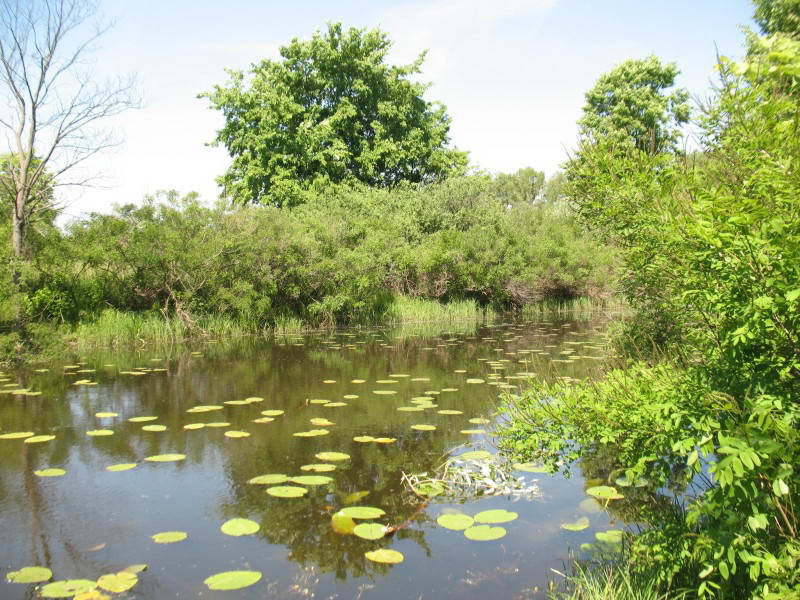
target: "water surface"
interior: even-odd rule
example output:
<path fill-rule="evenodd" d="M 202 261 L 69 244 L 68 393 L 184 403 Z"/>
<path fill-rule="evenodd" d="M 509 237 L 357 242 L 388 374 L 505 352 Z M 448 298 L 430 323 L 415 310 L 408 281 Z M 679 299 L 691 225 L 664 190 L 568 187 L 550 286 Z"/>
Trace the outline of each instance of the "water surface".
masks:
<path fill-rule="evenodd" d="M 181 348 L 99 353 L 0 375 L 0 434 L 25 431 L 56 436 L 52 441 L 30 444 L 21 439 L 0 439 L 0 566 L 5 573 L 27 565 L 48 566 L 56 579 L 95 578 L 141 562 L 150 565 L 124 598 L 349 598 L 410 599 L 435 598 L 545 598 L 543 589 L 573 550 L 610 524 L 605 512 L 586 511 L 583 479 L 517 472 L 540 489 L 535 498 L 486 497 L 455 503 L 433 499 L 427 504 L 401 481 L 403 473 L 434 472 L 445 459 L 471 449 L 493 449 L 491 433 L 501 393 L 518 393 L 527 378 L 589 377 L 605 363 L 604 320 L 453 326 L 443 332 L 434 328 L 347 330 L 265 340 L 209 342 Z M 302 498 L 276 498 L 247 481 L 261 474 L 303 475 L 302 465 L 324 462 L 314 456 L 323 450 L 347 453 L 351 459 L 335 463 L 331 484 L 311 487 Z M 472 541 L 437 524 L 436 517 L 454 509 L 471 515 L 494 507 L 516 511 L 520 518 L 504 525 L 508 535 L 496 541 Z M 377 522 L 401 527 L 393 536 L 375 542 L 337 533 L 330 526 L 332 513 L 353 503 L 382 508 L 387 514 Z M 260 583 L 238 591 L 212 592 L 202 583 L 210 575 L 227 570 L 256 570 L 264 573 Z M 219 530 L 221 523 L 238 516 L 261 524 L 255 535 L 231 538 Z M 3 576 L 0 599 L 38 598 L 37 586 L 6 583 Z M 403 552 L 403 563 L 387 566 L 366 560 L 365 552 L 383 547 Z M 154 544 L 152 534 L 174 530 L 187 532 L 185 542 Z M 427 394 L 437 406 L 416 413 L 396 410 Z M 325 436 L 297 437 L 292 434 L 321 428 L 309 422 L 322 417 L 333 422 Z M 588 515 L 592 526 L 581 532 L 564 531 L 560 524 Z M 145 457 L 167 453 L 185 454 L 184 461 L 149 463 Z M 393 443 L 357 443 L 356 436 L 397 438 Z M 131 471 L 109 472 L 104 468 L 117 463 L 138 463 Z M 256 423 L 264 410 L 284 410 L 273 421 Z M 38 477 L 34 470 L 64 468 L 61 477 Z M 189 423 L 229 423 L 219 427 L 184 430 Z M 221 405 L 221 410 L 188 414 L 197 405 Z M 412 431 L 412 424 L 436 425 L 436 431 Z M 86 431 L 110 429 L 114 435 L 90 437 Z M 225 431 L 244 431 L 250 437 L 226 438 Z M 247 404 L 224 404 L 252 397 L 264 400 Z M 8 394 L 19 387 L 42 395 Z M 330 408 L 311 399 L 347 403 Z M 469 418 L 491 419 L 488 425 L 471 424 Z M 130 422 L 140 416 L 158 417 L 150 422 Z M 96 418 L 98 412 L 118 413 L 114 418 Z M 167 427 L 162 431 L 142 430 L 153 424 Z M 483 427 L 487 434 L 461 433 Z M 462 414 L 440 414 L 438 410 L 459 410 Z"/>

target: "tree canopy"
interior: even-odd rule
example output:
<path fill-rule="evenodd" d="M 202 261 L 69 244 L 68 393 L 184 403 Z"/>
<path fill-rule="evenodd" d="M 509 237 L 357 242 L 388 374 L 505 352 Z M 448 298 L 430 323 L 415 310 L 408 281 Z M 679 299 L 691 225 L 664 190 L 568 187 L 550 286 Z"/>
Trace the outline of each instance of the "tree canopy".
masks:
<path fill-rule="evenodd" d="M 795 37 L 800 37 L 800 0 L 754 0 L 755 10 L 754 19 L 764 34 L 769 35 L 780 33 Z"/>
<path fill-rule="evenodd" d="M 242 71 L 229 71 L 231 82 L 200 95 L 210 100 L 212 108 L 222 111 L 226 122 L 214 141 L 225 146 L 234 161 L 219 181 L 224 196 L 236 203 L 262 203 L 289 207 L 303 202 L 304 193 L 311 188 L 352 180 L 379 187 L 391 187 L 403 181 L 428 183 L 465 170 L 467 154 L 448 147 L 450 120 L 443 105 L 426 101 L 423 96 L 428 86 L 409 78 L 420 71 L 424 53 L 410 65 L 396 66 L 385 63 L 391 43 L 386 33 L 376 29 L 343 29 L 341 24 L 329 24 L 325 33 L 317 32 L 309 41 L 295 39 L 280 49 L 281 60 L 264 60 L 254 65 L 248 77 Z"/>
<path fill-rule="evenodd" d="M 668 89 L 673 87 L 679 71 L 674 63 L 663 64 L 657 57 L 652 55 L 646 58 L 627 60 L 601 76 L 593 88 L 586 93 L 586 103 L 583 116 L 578 122 L 582 135 L 590 139 L 609 138 L 618 143 L 631 142 L 638 149 L 652 154 L 673 149 L 679 136 L 679 126 L 687 122 L 690 114 L 687 91 L 679 88 L 667 93 Z"/>

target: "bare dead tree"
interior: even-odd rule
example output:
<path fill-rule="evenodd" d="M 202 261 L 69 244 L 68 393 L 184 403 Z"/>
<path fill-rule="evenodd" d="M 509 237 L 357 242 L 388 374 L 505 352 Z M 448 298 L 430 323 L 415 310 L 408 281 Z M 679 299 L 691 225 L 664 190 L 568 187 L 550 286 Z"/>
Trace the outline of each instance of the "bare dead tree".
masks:
<path fill-rule="evenodd" d="M 40 215 L 55 208 L 52 187 L 60 185 L 87 185 L 92 180 L 76 168 L 89 158 L 119 142 L 110 131 L 99 128 L 100 122 L 139 104 L 132 79 L 121 78 L 111 82 L 95 82 L 91 76 L 89 59 L 95 43 L 109 29 L 92 23 L 97 7 L 91 0 L 0 0 L 0 95 L 5 101 L 5 106 L 0 106 L 0 125 L 4 131 L 7 151 L 0 180 L 0 194 L 10 202 L 12 228 L 13 284 L 19 292 L 21 265 L 27 260 L 26 235 L 29 225 Z"/>

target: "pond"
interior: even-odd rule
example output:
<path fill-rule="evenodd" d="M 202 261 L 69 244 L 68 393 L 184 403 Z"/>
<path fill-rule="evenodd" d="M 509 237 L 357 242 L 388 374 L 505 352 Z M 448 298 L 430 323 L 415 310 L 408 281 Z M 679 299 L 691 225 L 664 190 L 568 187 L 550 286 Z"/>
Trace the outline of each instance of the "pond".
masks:
<path fill-rule="evenodd" d="M 279 338 L 207 342 L 190 347 L 99 353 L 0 375 L 0 527 L 1 599 L 19 599 L 71 593 L 51 586 L 7 582 L 6 574 L 30 565 L 50 568 L 53 580 L 90 580 L 127 570 L 135 574 L 106 579 L 107 589 L 124 589 L 118 598 L 348 598 L 405 599 L 436 598 L 545 598 L 544 588 L 574 550 L 614 523 L 585 493 L 585 480 L 520 470 L 512 473 L 523 485 L 521 493 L 428 497 L 411 489 L 403 475 L 434 474 L 448 458 L 479 450 L 495 453 L 491 434 L 501 393 L 518 393 L 529 377 L 589 377 L 607 362 L 606 320 L 553 320 L 487 324 L 447 324 L 447 332 L 430 325 L 397 329 L 352 329 Z M 561 526 L 588 517 L 590 527 L 575 532 Z M 211 591 L 210 587 L 253 583 L 235 591 Z M 207 579 L 229 571 L 255 572 L 232 578 Z M 400 553 L 371 553 L 382 548 Z M 517 513 L 486 513 L 498 509 Z"/>

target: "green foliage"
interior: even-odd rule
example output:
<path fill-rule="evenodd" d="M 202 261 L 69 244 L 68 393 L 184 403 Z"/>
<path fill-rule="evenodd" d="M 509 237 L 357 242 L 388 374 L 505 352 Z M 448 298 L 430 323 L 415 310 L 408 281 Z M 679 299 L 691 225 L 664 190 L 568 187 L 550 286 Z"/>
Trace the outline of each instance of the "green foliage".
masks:
<path fill-rule="evenodd" d="M 658 582 L 662 590 L 686 587 L 697 597 L 786 599 L 800 597 L 800 519 L 796 507 L 800 484 L 795 468 L 800 462 L 800 337 L 800 93 L 800 43 L 781 35 L 755 40 L 747 63 L 735 64 L 723 59 L 719 65 L 721 80 L 715 97 L 700 117 L 702 155 L 681 157 L 668 153 L 655 155 L 632 147 L 621 150 L 602 140 L 587 146 L 570 166 L 570 194 L 581 216 L 621 250 L 624 295 L 636 313 L 627 330 L 640 351 L 645 343 L 657 350 L 650 363 L 634 362 L 596 382 L 537 387 L 510 408 L 513 418 L 504 434 L 504 446 L 513 453 L 558 465 L 605 463 L 609 483 L 624 473 L 626 481 L 647 480 L 651 488 L 627 518 L 648 525 L 631 538 L 628 552 L 629 568 Z"/>
<path fill-rule="evenodd" d="M 317 32 L 308 42 L 294 39 L 280 50 L 281 60 L 265 60 L 255 65 L 247 79 L 241 71 L 230 71 L 231 83 L 201 95 L 209 99 L 213 108 L 222 111 L 226 124 L 217 134 L 216 143 L 225 145 L 234 162 L 220 180 L 224 195 L 235 202 L 292 206 L 304 203 L 310 190 L 318 190 L 332 183 L 355 181 L 378 187 L 391 187 L 403 182 L 431 182 L 466 169 L 467 154 L 447 147 L 450 120 L 443 105 L 422 99 L 427 86 L 409 78 L 419 72 L 425 54 L 409 65 L 395 66 L 384 63 L 391 44 L 387 34 L 379 30 L 342 29 L 341 24 L 330 24 L 324 33 Z"/>
<path fill-rule="evenodd" d="M 640 60 L 627 60 L 599 78 L 595 86 L 587 92 L 583 116 L 578 123 L 583 136 L 593 141 L 609 138 L 616 144 L 632 144 L 635 148 L 653 154 L 674 149 L 679 133 L 678 128 L 689 120 L 688 94 L 683 88 L 666 93 L 674 84 L 679 71 L 674 63 L 662 64 L 656 56 L 650 56 Z"/>
<path fill-rule="evenodd" d="M 510 203 L 514 204 L 525 203 L 532 203 L 540 198 L 544 187 L 545 179 L 545 174 L 530 167 L 520 169 L 512 174 L 507 174 L 501 173 L 496 176 L 495 181 L 495 185 L 498 191 L 503 197 L 508 198 Z"/>
<path fill-rule="evenodd" d="M 778 33 L 796 37 L 800 36 L 800 0 L 752 0 L 755 7 L 754 19 L 764 34 L 769 35 Z"/>

